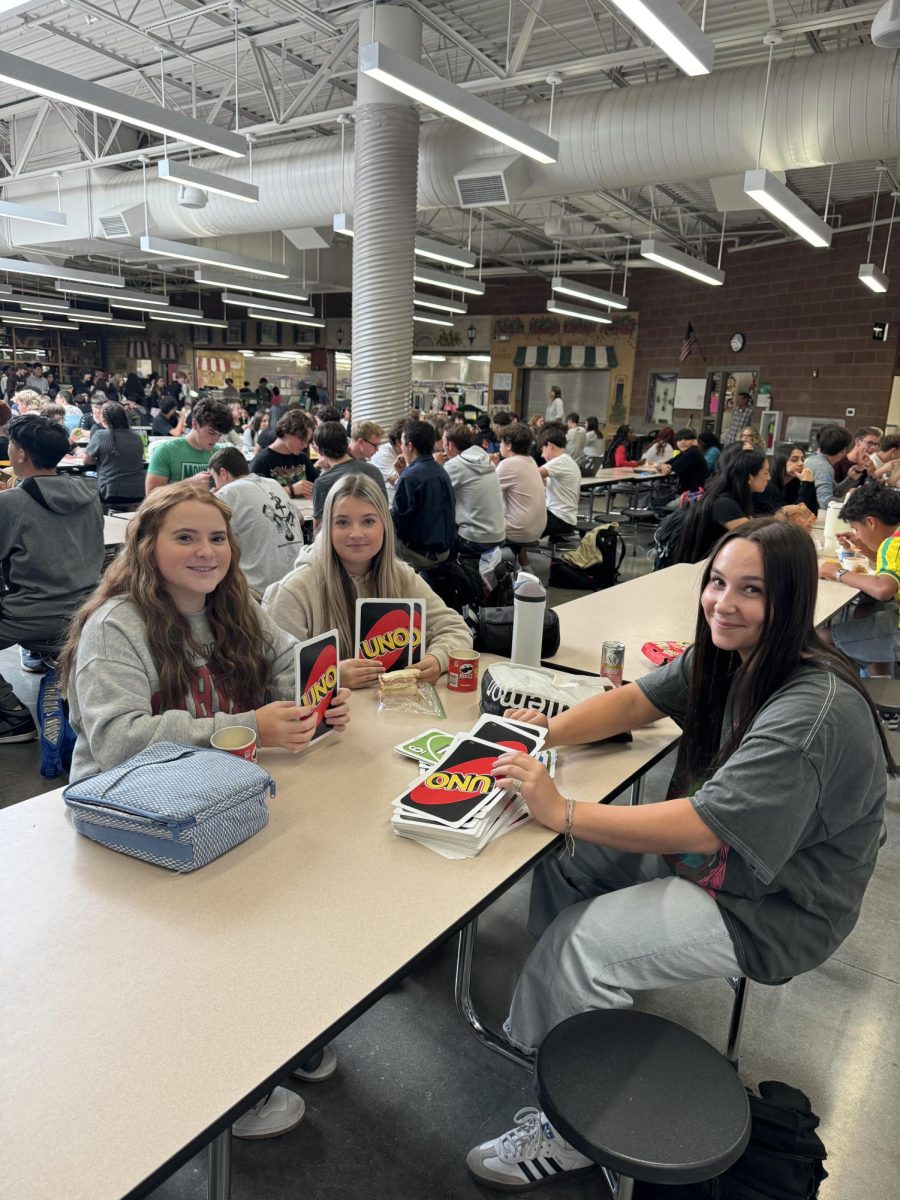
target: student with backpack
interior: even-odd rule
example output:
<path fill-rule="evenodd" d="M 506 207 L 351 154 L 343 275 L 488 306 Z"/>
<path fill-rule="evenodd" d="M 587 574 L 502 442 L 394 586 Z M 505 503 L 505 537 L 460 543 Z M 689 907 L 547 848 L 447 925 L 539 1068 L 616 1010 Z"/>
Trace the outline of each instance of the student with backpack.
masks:
<path fill-rule="evenodd" d="M 114 767 L 150 744 L 170 740 L 206 747 L 213 732 L 232 725 L 248 726 L 258 733 L 259 745 L 302 751 L 310 744 L 315 728 L 314 713 L 295 707 L 294 639 L 277 627 L 252 600 L 239 564 L 240 550 L 230 526 L 230 508 L 212 494 L 186 481 L 151 492 L 129 524 L 125 545 L 92 595 L 75 615 L 60 661 L 61 680 L 69 702 L 71 723 L 77 735 L 70 774 L 73 781 Z M 300 1123 L 305 1112 L 302 1097 L 277 1087 L 234 1123 L 235 1136 L 254 1139 L 286 1133 Z M 336 730 L 344 729 L 349 719 L 348 690 L 341 689 L 324 719 Z M 318 1082 L 323 1076 L 323 1064 L 309 1062 L 298 1068 L 297 1078 Z M 327 1073 L 334 1071 L 334 1054 L 330 1051 Z"/>
<path fill-rule="evenodd" d="M 753 495 L 763 493 L 770 478 L 768 463 L 764 452 L 739 449 L 720 460 L 719 469 L 699 501 L 685 511 L 676 553 L 672 561 L 695 563 L 705 558 L 719 537 L 750 520 L 753 514 Z"/>
<path fill-rule="evenodd" d="M 790 523 L 761 518 L 732 529 L 718 542 L 703 575 L 694 644 L 681 658 L 640 680 L 580 703 L 551 720 L 532 710 L 510 710 L 506 716 L 548 728 L 545 749 L 588 744 L 671 717 L 684 729 L 667 802 L 624 808 L 561 795 L 542 763 L 524 754 L 504 753 L 492 766 L 497 783 L 517 789 L 537 821 L 569 839 L 570 850 L 539 862 L 532 883 L 529 929 L 538 940 L 517 982 L 505 1031 L 519 1051 L 533 1054 L 549 1032 L 567 1018 L 594 1008 L 628 1008 L 632 991 L 736 975 L 771 984 L 813 969 L 830 957 L 853 929 L 876 861 L 889 776 L 898 774 L 877 715 L 848 662 L 824 643 L 813 626 L 818 579 L 815 549 L 809 534 Z M 566 1142 L 540 1109 L 521 1109 L 513 1129 L 472 1149 L 467 1164 L 477 1180 L 499 1190 L 519 1191 L 595 1168 L 593 1162 Z"/>

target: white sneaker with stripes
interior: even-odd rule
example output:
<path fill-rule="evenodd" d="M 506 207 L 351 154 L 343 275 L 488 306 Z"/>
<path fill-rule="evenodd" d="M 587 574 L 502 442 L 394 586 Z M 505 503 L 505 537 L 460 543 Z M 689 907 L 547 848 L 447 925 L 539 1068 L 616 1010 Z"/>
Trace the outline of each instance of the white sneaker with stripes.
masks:
<path fill-rule="evenodd" d="M 514 1127 L 493 1140 L 481 1144 L 470 1151 L 467 1157 L 467 1165 L 471 1173 L 480 1183 L 498 1190 L 523 1191 L 596 1169 L 596 1164 L 571 1146 L 553 1127 L 544 1113 L 537 1108 L 526 1107 L 516 1114 Z"/>

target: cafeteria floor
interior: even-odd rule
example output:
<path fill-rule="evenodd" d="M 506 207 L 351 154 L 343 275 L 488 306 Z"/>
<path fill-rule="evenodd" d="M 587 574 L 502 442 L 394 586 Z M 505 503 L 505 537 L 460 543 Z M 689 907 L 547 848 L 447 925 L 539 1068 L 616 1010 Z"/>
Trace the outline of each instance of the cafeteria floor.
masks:
<path fill-rule="evenodd" d="M 419 968 L 335 1040 L 340 1070 L 328 1084 L 298 1087 L 307 1104 L 305 1121 L 291 1134 L 268 1142 L 233 1142 L 233 1200 L 351 1200 L 452 1200 L 491 1193 L 472 1183 L 463 1164 L 468 1147 L 509 1127 L 517 1109 L 535 1102 L 528 1074 L 483 1049 L 461 1025 L 452 1001 L 453 940 L 433 960 Z M 895 1133 L 900 1115 L 900 1022 L 900 924 L 897 901 L 900 878 L 900 781 L 889 789 L 888 832 L 858 925 L 836 955 L 821 968 L 780 988 L 750 987 L 740 1072 L 747 1085 L 774 1077 L 804 1089 L 821 1118 L 830 1176 L 820 1190 L 824 1200 L 893 1200 L 900 1171 L 900 1144 Z M 474 993 L 485 1020 L 499 1028 L 520 965 L 531 948 L 525 925 L 528 891 L 525 879 L 481 918 Z M 644 994 L 639 1006 L 673 1018 L 723 1047 L 732 994 L 723 981 Z M 0 747 L 0 807 L 48 790 L 49 782 L 39 778 L 36 745 Z M 201 1153 L 152 1194 L 152 1200 L 205 1200 L 207 1162 Z M 0 652 L 0 668 L 26 702 L 35 701 L 39 679 L 20 673 L 17 649 Z M 554 1200 L 592 1200 L 607 1193 L 597 1178 L 590 1176 L 555 1185 Z M 663 799 L 671 758 L 648 774 L 645 799 Z M 646 569 L 646 560 L 628 555 L 625 578 Z M 576 592 L 552 592 L 551 604 L 575 598 Z"/>

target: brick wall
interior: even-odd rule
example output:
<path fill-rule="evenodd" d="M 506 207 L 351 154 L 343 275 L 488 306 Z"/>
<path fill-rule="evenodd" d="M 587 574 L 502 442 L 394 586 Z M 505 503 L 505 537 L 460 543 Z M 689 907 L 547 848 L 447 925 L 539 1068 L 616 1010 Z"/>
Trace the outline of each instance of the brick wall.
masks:
<path fill-rule="evenodd" d="M 818 250 L 796 243 L 725 255 L 726 284 L 715 289 L 662 269 L 635 269 L 628 278 L 628 295 L 640 316 L 631 412 L 642 419 L 650 372 L 677 370 L 684 378 L 697 378 L 718 367 L 734 371 L 759 368 L 761 381 L 772 384 L 772 408 L 787 414 L 844 417 L 847 406 L 856 408 L 856 417 L 845 418 L 848 424 L 885 424 L 894 374 L 900 371 L 900 219 L 896 221 L 887 272 L 892 286 L 886 295 L 873 295 L 856 279 L 858 266 L 867 259 L 867 230 L 836 235 L 829 250 Z M 469 312 L 519 313 L 543 311 L 549 295 L 549 281 L 532 276 L 491 281 L 485 298 L 469 305 Z M 687 321 L 691 320 L 707 361 L 695 352 L 683 365 L 678 357 Z M 882 320 L 891 322 L 887 342 L 872 341 L 871 323 Z M 876 228 L 873 258 L 881 266 L 887 227 Z M 843 214 L 845 224 L 868 219 L 866 206 L 856 206 Z M 746 348 L 737 355 L 728 348 L 731 335 L 738 330 L 746 335 Z M 581 277 L 596 286 L 608 287 L 608 276 L 596 274 Z M 887 201 L 879 215 L 890 215 Z"/>

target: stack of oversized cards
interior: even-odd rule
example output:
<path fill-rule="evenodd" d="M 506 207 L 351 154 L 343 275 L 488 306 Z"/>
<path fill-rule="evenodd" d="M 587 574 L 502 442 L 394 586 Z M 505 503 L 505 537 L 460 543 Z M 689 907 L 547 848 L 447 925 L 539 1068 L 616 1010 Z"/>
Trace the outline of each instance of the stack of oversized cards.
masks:
<path fill-rule="evenodd" d="M 498 787 L 491 772 L 496 759 L 511 749 L 538 757 L 547 732 L 543 728 L 484 714 L 469 732 L 455 736 L 433 728 L 395 747 L 398 752 L 420 763 L 420 776 L 393 802 L 392 827 L 396 834 L 419 842 L 449 859 L 471 858 L 491 841 L 532 818 L 521 796 Z"/>

